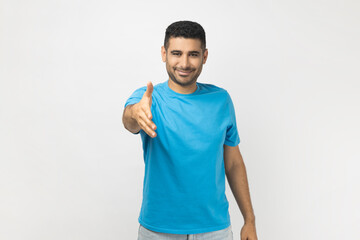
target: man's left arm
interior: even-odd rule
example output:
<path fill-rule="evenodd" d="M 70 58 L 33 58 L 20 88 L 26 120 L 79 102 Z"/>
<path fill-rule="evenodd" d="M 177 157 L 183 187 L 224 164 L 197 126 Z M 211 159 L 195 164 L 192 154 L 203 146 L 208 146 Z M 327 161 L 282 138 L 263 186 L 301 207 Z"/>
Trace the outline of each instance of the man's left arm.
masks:
<path fill-rule="evenodd" d="M 245 165 L 241 154 L 238 145 L 234 147 L 226 145 L 224 145 L 224 159 L 225 171 L 226 175 L 229 185 L 238 205 L 241 212 L 244 218 L 245 223 L 241 231 L 241 239 L 253 240 L 257 240 L 256 230 L 255 225 L 255 217 L 251 202 L 248 183 Z"/>

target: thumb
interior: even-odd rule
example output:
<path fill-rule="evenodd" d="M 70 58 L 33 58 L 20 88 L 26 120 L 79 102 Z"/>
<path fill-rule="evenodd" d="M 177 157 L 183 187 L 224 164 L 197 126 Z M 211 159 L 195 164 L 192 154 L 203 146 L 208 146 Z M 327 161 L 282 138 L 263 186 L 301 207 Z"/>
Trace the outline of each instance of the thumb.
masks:
<path fill-rule="evenodd" d="M 147 97 L 151 99 L 153 90 L 153 85 L 151 81 L 150 80 L 147 84 L 147 88 L 143 96 Z"/>

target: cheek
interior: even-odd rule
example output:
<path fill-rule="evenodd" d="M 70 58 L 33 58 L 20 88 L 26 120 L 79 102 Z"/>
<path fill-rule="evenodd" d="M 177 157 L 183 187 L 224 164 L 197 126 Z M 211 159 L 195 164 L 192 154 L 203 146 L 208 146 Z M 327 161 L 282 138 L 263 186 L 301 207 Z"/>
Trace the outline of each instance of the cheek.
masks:
<path fill-rule="evenodd" d="M 172 59 L 168 59 L 167 63 L 168 65 L 168 66 L 172 67 L 176 65 L 176 60 Z"/>
<path fill-rule="evenodd" d="M 197 60 L 192 61 L 192 66 L 193 66 L 198 69 L 201 68 L 202 64 L 202 61 L 197 59 Z"/>

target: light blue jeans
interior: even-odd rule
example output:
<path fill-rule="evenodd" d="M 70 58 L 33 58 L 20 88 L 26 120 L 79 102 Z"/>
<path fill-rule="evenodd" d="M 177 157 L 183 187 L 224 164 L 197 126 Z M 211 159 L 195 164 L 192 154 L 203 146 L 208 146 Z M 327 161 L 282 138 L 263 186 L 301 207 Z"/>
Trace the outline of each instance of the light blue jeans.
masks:
<path fill-rule="evenodd" d="M 228 228 L 221 230 L 210 232 L 195 234 L 174 234 L 155 232 L 146 228 L 140 224 L 139 225 L 138 236 L 138 240 L 233 240 L 233 235 L 232 228 L 231 224 Z"/>

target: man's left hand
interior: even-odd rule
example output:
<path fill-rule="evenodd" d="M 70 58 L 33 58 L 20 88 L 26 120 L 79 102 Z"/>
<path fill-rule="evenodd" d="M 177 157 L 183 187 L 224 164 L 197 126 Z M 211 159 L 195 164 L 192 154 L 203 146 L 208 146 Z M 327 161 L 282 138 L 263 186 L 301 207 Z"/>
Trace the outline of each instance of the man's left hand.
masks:
<path fill-rule="evenodd" d="M 240 236 L 241 238 L 241 240 L 258 240 L 257 236 L 256 231 L 255 223 L 245 223 L 241 230 Z"/>

